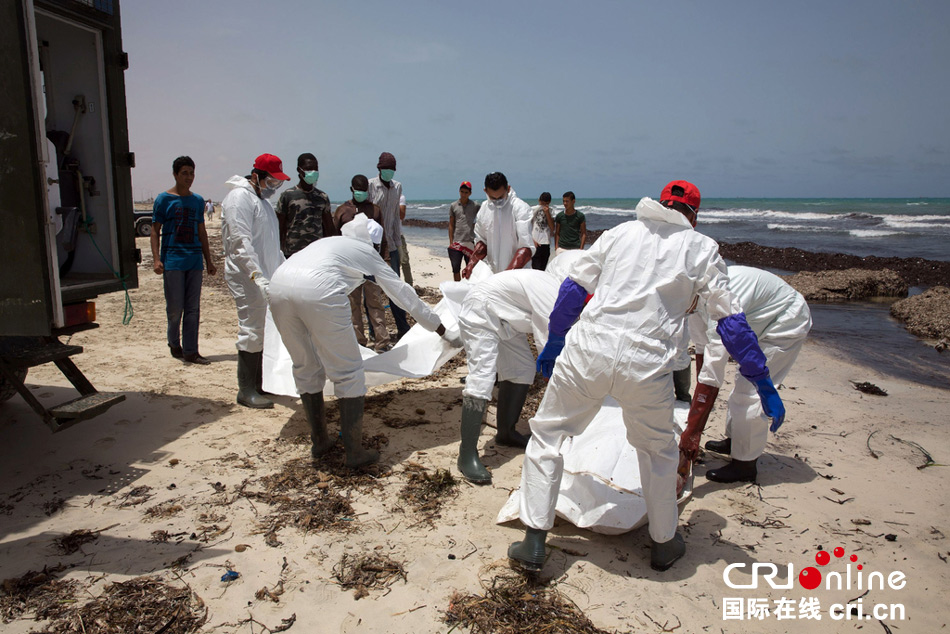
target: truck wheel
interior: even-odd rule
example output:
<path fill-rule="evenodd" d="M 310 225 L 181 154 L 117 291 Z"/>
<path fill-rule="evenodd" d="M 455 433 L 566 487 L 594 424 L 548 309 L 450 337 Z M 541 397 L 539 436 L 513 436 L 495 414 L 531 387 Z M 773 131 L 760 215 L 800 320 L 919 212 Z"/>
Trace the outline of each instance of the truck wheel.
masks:
<path fill-rule="evenodd" d="M 4 377 L 0 376 L 0 402 L 3 402 L 9 399 L 17 393 L 16 387 L 11 383 L 7 381 Z M 28 370 L 27 368 L 13 370 L 17 377 L 21 382 L 25 380 Z"/>
<path fill-rule="evenodd" d="M 152 227 L 151 222 L 144 220 L 137 223 L 136 228 L 136 235 L 143 237 L 149 237 L 152 231 Z"/>

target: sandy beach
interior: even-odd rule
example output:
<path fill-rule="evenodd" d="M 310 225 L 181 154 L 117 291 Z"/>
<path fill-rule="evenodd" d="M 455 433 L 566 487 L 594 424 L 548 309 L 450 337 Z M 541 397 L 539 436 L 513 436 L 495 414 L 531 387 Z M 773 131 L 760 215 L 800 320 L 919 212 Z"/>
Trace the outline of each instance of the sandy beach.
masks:
<path fill-rule="evenodd" d="M 222 276 L 204 279 L 200 347 L 211 366 L 184 365 L 167 353 L 162 279 L 152 273 L 147 237 L 137 239 L 144 258 L 139 270 L 139 288 L 130 292 L 135 318 L 122 326 L 123 293 L 97 299 L 99 329 L 75 334 L 69 342 L 86 349 L 75 361 L 99 391 L 126 393 L 126 400 L 100 416 L 53 436 L 19 396 L 0 405 L 0 581 L 47 569 L 51 579 L 75 581 L 75 596 L 60 609 L 98 598 L 111 583 L 154 574 L 175 588 L 190 588 L 207 610 L 201 632 L 449 632 L 454 625 L 443 620 L 453 592 L 479 593 L 507 568 L 506 549 L 523 532 L 519 523 L 495 525 L 495 516 L 520 479 L 522 453 L 493 443 L 494 402 L 489 407 L 480 445 L 495 482 L 487 488 L 464 483 L 455 469 L 464 367 L 461 356 L 430 378 L 404 380 L 370 389 L 363 432 L 381 446 L 382 464 L 355 478 L 339 468 L 339 452 L 311 467 L 307 424 L 298 399 L 278 396 L 274 410 L 253 411 L 236 405 L 236 313 Z M 550 555 L 542 573 L 600 629 L 622 632 L 938 632 L 950 622 L 947 592 L 950 582 L 950 456 L 950 391 L 898 380 L 847 362 L 809 341 L 781 391 L 789 416 L 760 461 L 757 485 L 722 485 L 706 481 L 702 474 L 721 460 L 709 454 L 697 468 L 694 495 L 679 516 L 688 554 L 665 574 L 649 569 L 649 535 L 644 527 L 620 536 L 601 536 L 560 521 L 548 537 Z M 730 578 L 751 584 L 751 563 L 775 563 L 783 584 L 790 562 L 795 573 L 814 564 L 817 551 L 845 550 L 826 567 L 843 573 L 853 554 L 865 574 L 903 572 L 903 588 L 866 588 L 774 589 L 760 579 L 756 590 L 727 587 L 722 576 L 728 564 L 747 564 Z M 821 619 L 723 619 L 729 599 L 794 600 L 796 607 L 805 596 L 821 600 Z M 342 587 L 344 558 L 377 557 L 400 569 L 384 586 Z M 434 290 L 452 277 L 447 258 L 410 245 L 415 286 Z M 446 468 L 460 481 L 436 506 L 417 509 L 407 483 Z M 32 368 L 27 381 L 39 400 L 50 405 L 71 399 L 72 388 L 54 366 Z M 0 629 L 11 634 L 45 630 L 34 609 L 19 609 L 8 595 L 14 584 L 4 582 Z M 860 598 L 865 614 L 877 603 L 889 608 L 882 624 L 852 615 L 835 621 L 828 609 Z M 335 513 L 292 505 L 296 494 L 333 500 Z M 707 426 L 707 438 L 722 437 L 726 388 Z M 869 382 L 888 392 L 882 397 L 855 390 L 853 382 Z M 337 430 L 337 406 L 328 400 L 331 435 Z M 63 539 L 78 530 L 90 531 L 85 539 Z M 208 231 L 218 241 L 218 215 Z M 229 569 L 239 574 L 233 581 L 221 581 Z M 896 617 L 896 604 L 903 606 L 905 620 Z"/>

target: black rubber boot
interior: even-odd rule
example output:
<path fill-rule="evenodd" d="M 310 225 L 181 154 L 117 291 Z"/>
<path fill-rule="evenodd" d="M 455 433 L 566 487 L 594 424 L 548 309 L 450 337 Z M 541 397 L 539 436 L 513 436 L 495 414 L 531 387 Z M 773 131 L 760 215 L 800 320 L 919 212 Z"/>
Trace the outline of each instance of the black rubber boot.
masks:
<path fill-rule="evenodd" d="M 478 441 L 483 418 L 487 404 L 487 400 L 463 395 L 463 405 L 460 434 L 461 438 L 457 466 L 465 478 L 476 484 L 491 484 L 492 477 L 480 460 L 478 453 Z"/>
<path fill-rule="evenodd" d="M 524 540 L 515 542 L 510 545 L 507 553 L 509 558 L 516 561 L 521 567 L 530 572 L 540 572 L 545 561 L 545 543 L 547 531 L 527 527 Z"/>
<path fill-rule="evenodd" d="M 519 421 L 522 410 L 531 386 L 507 381 L 499 381 L 497 413 L 496 417 L 497 431 L 495 440 L 497 444 L 506 446 L 523 448 L 527 446 L 529 437 L 518 432 L 515 427 Z"/>
<path fill-rule="evenodd" d="M 726 438 L 721 440 L 711 440 L 706 442 L 704 446 L 706 450 L 714 452 L 723 455 L 731 455 L 731 438 Z"/>
<path fill-rule="evenodd" d="M 345 453 L 345 465 L 350 468 L 355 468 L 378 462 L 380 455 L 376 450 L 363 448 L 362 443 L 362 427 L 364 407 L 364 396 L 352 398 L 339 398 L 340 414 L 340 423 Z"/>
<path fill-rule="evenodd" d="M 274 403 L 259 393 L 257 386 L 257 380 L 262 362 L 263 352 L 254 353 L 238 350 L 237 370 L 239 390 L 237 397 L 237 403 L 250 408 L 262 409 L 273 408 Z"/>
<path fill-rule="evenodd" d="M 756 460 L 746 461 L 734 460 L 719 468 L 707 471 L 706 478 L 711 481 L 722 483 L 747 482 L 755 482 L 757 475 L 757 471 Z"/>
<path fill-rule="evenodd" d="M 301 394 L 301 399 L 310 427 L 312 444 L 311 453 L 313 458 L 317 458 L 325 453 L 335 445 L 335 439 L 331 440 L 327 433 L 325 405 L 322 391 L 317 393 Z"/>
<path fill-rule="evenodd" d="M 673 372 L 674 391 L 676 400 L 683 401 L 690 403 L 692 399 L 690 394 L 691 380 L 691 366 L 688 365 L 684 368 Z"/>
<path fill-rule="evenodd" d="M 664 571 L 668 569 L 679 559 L 685 554 L 686 548 L 685 541 L 680 533 L 677 531 L 673 538 L 666 542 L 661 543 L 651 540 L 652 544 L 651 553 L 651 568 L 657 571 Z"/>
<path fill-rule="evenodd" d="M 260 353 L 255 360 L 254 373 L 255 371 L 255 387 L 258 393 L 266 397 L 272 395 L 264 390 L 262 386 L 263 376 L 263 353 Z"/>

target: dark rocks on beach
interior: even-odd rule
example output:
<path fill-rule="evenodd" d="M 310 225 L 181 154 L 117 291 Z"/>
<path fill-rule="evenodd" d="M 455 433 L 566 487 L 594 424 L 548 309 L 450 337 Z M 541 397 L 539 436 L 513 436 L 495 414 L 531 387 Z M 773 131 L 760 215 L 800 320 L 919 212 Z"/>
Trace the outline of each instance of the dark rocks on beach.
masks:
<path fill-rule="evenodd" d="M 896 302 L 891 306 L 890 312 L 892 316 L 904 323 L 907 330 L 916 336 L 931 339 L 950 339 L 950 288 L 943 286 L 936 286 L 921 294 L 903 299 Z"/>
<path fill-rule="evenodd" d="M 751 242 L 731 243 L 720 243 L 720 255 L 739 264 L 784 270 L 793 272 L 856 269 L 879 270 L 888 269 L 895 272 L 910 286 L 921 286 L 925 287 L 950 284 L 950 261 L 939 261 L 914 258 L 864 256 L 811 252 L 791 247 L 785 248 L 766 247 Z"/>
<path fill-rule="evenodd" d="M 432 228 L 448 230 L 449 225 L 448 221 L 432 221 L 410 218 L 402 220 L 403 225 L 426 228 Z"/>
<path fill-rule="evenodd" d="M 907 297 L 908 287 L 898 274 L 890 270 L 875 271 L 860 269 L 848 269 L 846 270 L 829 270 L 814 272 L 801 272 L 792 276 L 785 276 L 785 280 L 809 301 L 850 300 L 878 297 Z"/>

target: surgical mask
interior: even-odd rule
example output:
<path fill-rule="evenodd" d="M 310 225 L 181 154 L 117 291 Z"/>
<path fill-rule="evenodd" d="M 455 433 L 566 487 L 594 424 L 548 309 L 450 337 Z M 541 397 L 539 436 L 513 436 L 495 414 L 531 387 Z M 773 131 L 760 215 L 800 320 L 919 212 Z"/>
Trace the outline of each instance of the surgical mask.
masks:
<path fill-rule="evenodd" d="M 499 199 L 491 199 L 491 203 L 495 206 L 493 207 L 499 208 L 503 207 L 507 200 L 507 195 Z"/>
<path fill-rule="evenodd" d="M 367 200 L 368 196 L 368 191 L 361 191 L 357 190 L 353 192 L 353 198 L 357 203 L 361 203 Z"/>
<path fill-rule="evenodd" d="M 303 171 L 303 175 L 302 179 L 306 184 L 313 185 L 318 181 L 319 175 L 319 171 L 315 170 L 310 171 Z"/>
<path fill-rule="evenodd" d="M 387 182 L 391 181 L 396 171 L 392 169 L 380 169 L 380 176 L 381 180 Z"/>

